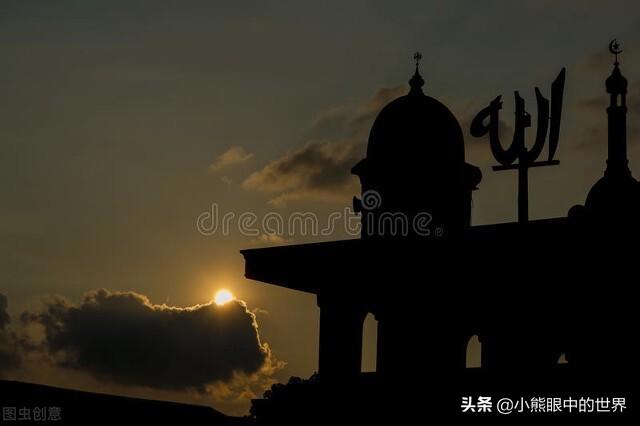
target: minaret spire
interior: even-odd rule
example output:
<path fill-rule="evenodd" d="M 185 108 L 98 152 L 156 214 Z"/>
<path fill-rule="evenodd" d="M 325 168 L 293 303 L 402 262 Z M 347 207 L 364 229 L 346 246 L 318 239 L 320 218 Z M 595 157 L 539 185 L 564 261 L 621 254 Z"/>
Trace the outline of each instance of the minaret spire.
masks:
<path fill-rule="evenodd" d="M 623 51 L 615 38 L 609 45 L 609 51 L 615 55 L 615 59 L 613 71 L 606 81 L 606 89 L 610 96 L 610 104 L 607 109 L 608 119 L 608 156 L 606 174 L 617 175 L 629 175 L 630 171 L 628 167 L 626 133 L 626 117 L 627 113 L 626 98 L 628 82 L 622 74 L 620 70 L 619 55 Z"/>

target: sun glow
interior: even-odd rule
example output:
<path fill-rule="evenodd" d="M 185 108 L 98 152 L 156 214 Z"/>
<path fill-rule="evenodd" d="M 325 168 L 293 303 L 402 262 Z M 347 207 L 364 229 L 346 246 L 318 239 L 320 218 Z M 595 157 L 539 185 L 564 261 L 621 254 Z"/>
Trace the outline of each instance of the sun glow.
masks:
<path fill-rule="evenodd" d="M 226 289 L 222 289 L 218 291 L 217 291 L 214 297 L 214 302 L 219 306 L 221 306 L 235 299 L 234 295 L 228 290 Z"/>

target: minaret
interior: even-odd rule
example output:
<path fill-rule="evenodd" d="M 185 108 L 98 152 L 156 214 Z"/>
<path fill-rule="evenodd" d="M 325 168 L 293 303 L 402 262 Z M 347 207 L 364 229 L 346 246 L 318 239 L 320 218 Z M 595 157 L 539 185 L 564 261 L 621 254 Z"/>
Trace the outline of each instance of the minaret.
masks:
<path fill-rule="evenodd" d="M 610 96 L 610 103 L 606 110 L 608 115 L 608 157 L 604 175 L 591 189 L 587 197 L 584 210 L 580 205 L 572 208 L 569 215 L 577 220 L 586 220 L 592 225 L 600 224 L 606 233 L 612 233 L 614 228 L 627 234 L 632 231 L 640 233 L 640 184 L 634 179 L 628 166 L 626 132 L 626 117 L 627 113 L 626 98 L 628 82 L 620 71 L 618 56 L 622 51 L 617 41 L 613 40 L 609 46 L 609 51 L 616 56 L 612 73 L 606 80 L 606 90 Z"/>
<path fill-rule="evenodd" d="M 608 119 L 608 155 L 607 166 L 605 174 L 615 176 L 626 175 L 630 175 L 630 171 L 628 167 L 626 134 L 626 118 L 627 112 L 626 99 L 627 87 L 628 83 L 626 79 L 622 74 L 619 67 L 618 54 L 622 52 L 619 43 L 614 39 L 610 45 L 610 51 L 615 54 L 614 68 L 611 74 L 606 81 L 606 90 L 610 95 L 610 104 L 607 109 Z"/>

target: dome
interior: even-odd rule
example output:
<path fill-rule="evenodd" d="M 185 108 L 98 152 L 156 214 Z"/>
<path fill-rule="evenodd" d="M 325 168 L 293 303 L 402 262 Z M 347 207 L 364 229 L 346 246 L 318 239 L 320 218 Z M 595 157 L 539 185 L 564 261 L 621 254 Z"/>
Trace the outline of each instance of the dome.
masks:
<path fill-rule="evenodd" d="M 431 164 L 436 165 L 438 170 L 446 164 L 450 166 L 454 164 L 461 166 L 464 161 L 464 141 L 462 129 L 452 112 L 442 103 L 431 97 L 424 95 L 421 89 L 423 81 L 417 72 L 410 82 L 412 87 L 410 93 L 393 100 L 381 110 L 374 123 L 370 132 L 366 158 L 373 163 L 384 162 L 399 162 L 405 165 L 418 163 L 424 166 Z"/>
<path fill-rule="evenodd" d="M 617 175 L 606 175 L 599 180 L 592 188 L 588 194 L 585 206 L 597 216 L 602 217 L 614 217 L 623 222 L 626 218 L 637 220 L 637 217 L 640 212 L 640 184 L 629 174 L 621 174 Z"/>
<path fill-rule="evenodd" d="M 441 235 L 458 235 L 470 225 L 471 211 L 471 193 L 477 186 L 483 176 L 479 168 L 465 163 L 464 139 L 462 130 L 455 116 L 445 105 L 433 98 L 425 95 L 422 90 L 424 82 L 418 71 L 416 63 L 416 71 L 409 83 L 411 88 L 408 94 L 392 101 L 381 110 L 374 122 L 370 132 L 366 156 L 352 168 L 352 173 L 359 177 L 363 196 L 362 200 L 354 198 L 354 210 L 362 212 L 362 238 L 400 238 L 400 234 L 379 229 L 388 218 L 388 214 L 404 213 L 411 223 L 428 213 L 430 226 L 441 229 Z M 421 238 L 426 235 L 414 230 L 406 234 L 408 238 Z M 365 198 L 377 193 L 375 207 L 371 207 Z M 419 60 L 420 56 L 417 54 L 413 57 Z"/>

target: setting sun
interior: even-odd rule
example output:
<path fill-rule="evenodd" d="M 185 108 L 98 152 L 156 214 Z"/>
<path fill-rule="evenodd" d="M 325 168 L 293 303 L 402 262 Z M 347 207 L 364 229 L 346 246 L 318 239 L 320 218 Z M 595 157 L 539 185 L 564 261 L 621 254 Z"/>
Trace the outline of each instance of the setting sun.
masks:
<path fill-rule="evenodd" d="M 235 299 L 234 295 L 228 290 L 224 289 L 222 289 L 217 292 L 216 293 L 214 297 L 214 302 L 219 306 L 221 306 Z"/>

